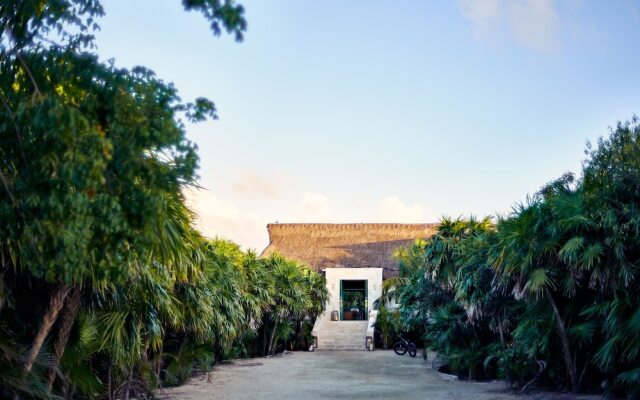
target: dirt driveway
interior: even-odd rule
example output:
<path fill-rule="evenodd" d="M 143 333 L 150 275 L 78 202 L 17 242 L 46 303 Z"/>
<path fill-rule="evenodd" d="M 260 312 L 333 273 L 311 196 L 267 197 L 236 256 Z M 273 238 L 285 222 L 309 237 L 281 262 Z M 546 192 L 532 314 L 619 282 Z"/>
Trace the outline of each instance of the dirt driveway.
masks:
<path fill-rule="evenodd" d="M 431 362 L 426 363 L 420 358 L 400 357 L 389 351 L 377 351 L 371 352 L 316 351 L 311 353 L 303 352 L 290 353 L 273 358 L 263 358 L 237 361 L 217 367 L 208 378 L 195 377 L 185 386 L 163 390 L 158 395 L 160 399 L 173 400 L 204 400 L 223 399 L 227 400 L 278 399 L 314 400 L 319 399 L 419 399 L 439 400 L 443 399 L 498 400 L 577 399 L 581 397 L 541 393 L 525 396 L 518 396 L 505 389 L 504 384 L 499 382 L 469 382 L 453 380 L 431 369 Z"/>

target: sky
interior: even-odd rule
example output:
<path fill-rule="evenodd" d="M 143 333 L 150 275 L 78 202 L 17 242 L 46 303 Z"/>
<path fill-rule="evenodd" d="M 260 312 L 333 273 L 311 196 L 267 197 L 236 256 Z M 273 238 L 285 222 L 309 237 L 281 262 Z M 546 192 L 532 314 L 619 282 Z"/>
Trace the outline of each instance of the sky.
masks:
<path fill-rule="evenodd" d="M 97 36 L 98 53 L 102 60 L 113 59 L 120 68 L 144 64 L 164 80 L 173 82 L 185 101 L 202 95 L 215 101 L 220 120 L 187 126 L 188 138 L 199 146 L 201 189 L 186 192 L 189 203 L 198 215 L 197 225 L 206 236 L 222 236 L 259 252 L 268 244 L 267 222 L 437 222 L 440 217 L 503 215 L 546 183 L 568 171 L 579 172 L 586 143 L 606 134 L 619 121 L 640 113 L 640 0 L 521 0 L 381 1 L 241 0 L 249 24 L 243 43 L 226 34 L 215 38 L 201 14 L 184 12 L 180 0 L 103 0 L 106 13 Z"/>

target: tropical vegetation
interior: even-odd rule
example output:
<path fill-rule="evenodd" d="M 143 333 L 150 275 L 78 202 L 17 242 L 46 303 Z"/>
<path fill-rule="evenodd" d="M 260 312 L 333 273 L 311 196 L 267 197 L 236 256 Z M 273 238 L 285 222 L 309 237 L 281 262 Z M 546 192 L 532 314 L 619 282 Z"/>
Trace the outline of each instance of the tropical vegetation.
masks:
<path fill-rule="evenodd" d="M 126 70 L 99 60 L 94 51 L 93 33 L 104 10 L 98 0 L 0 0 L 0 398 L 73 398 L 122 399 L 148 397 L 158 386 L 178 384 L 228 358 L 268 354 L 308 338 L 309 320 L 319 313 L 327 295 L 322 277 L 299 263 L 276 256 L 262 259 L 228 241 L 204 238 L 195 230 L 191 211 L 185 205 L 184 190 L 196 184 L 198 160 L 195 145 L 186 139 L 184 124 L 217 117 L 214 104 L 204 97 L 184 103 L 174 87 L 143 67 Z M 246 27 L 243 8 L 230 0 L 182 0 L 185 10 L 203 13 L 215 35 L 227 30 L 240 40 Z"/>
<path fill-rule="evenodd" d="M 0 398 L 60 398 L 121 399 L 149 397 L 158 386 L 181 384 L 195 373 L 205 373 L 217 363 L 235 357 L 273 354 L 286 348 L 308 347 L 312 319 L 321 312 L 327 295 L 323 277 L 297 262 L 275 255 L 263 259 L 226 240 L 203 238 L 193 226 L 194 216 L 185 204 L 184 190 L 197 183 L 197 147 L 186 139 L 186 124 L 216 117 L 216 105 L 205 97 L 183 102 L 176 89 L 142 66 L 127 70 L 97 59 L 92 35 L 104 10 L 98 0 L 0 0 Z M 572 391 L 602 390 L 609 395 L 640 396 L 640 122 L 634 117 L 588 148 L 580 176 L 567 174 L 549 183 L 507 215 L 492 219 L 443 219 L 436 235 L 398 252 L 399 276 L 385 282 L 385 297 L 400 304 L 395 312 L 381 302 L 378 326 L 387 345 L 395 331 L 414 330 L 443 358 L 447 368 L 462 377 L 478 379 L 499 377 L 523 391 L 535 384 Z M 185 10 L 200 12 L 210 23 L 214 35 L 226 31 L 240 41 L 246 28 L 243 7 L 230 0 L 181 0 Z"/>
<path fill-rule="evenodd" d="M 525 390 L 534 384 L 571 391 L 604 391 L 607 395 L 640 398 L 640 121 L 634 117 L 631 121 L 618 124 L 608 137 L 600 139 L 595 146 L 588 145 L 580 176 L 567 174 L 547 184 L 508 214 L 495 219 L 443 219 L 435 235 L 427 240 L 419 240 L 411 248 L 398 250 L 399 276 L 385 282 L 385 299 L 396 299 L 400 306 L 396 311 L 402 328 L 419 332 L 427 344 L 443 358 L 447 369 L 467 379 L 503 378 L 510 387 Z"/>

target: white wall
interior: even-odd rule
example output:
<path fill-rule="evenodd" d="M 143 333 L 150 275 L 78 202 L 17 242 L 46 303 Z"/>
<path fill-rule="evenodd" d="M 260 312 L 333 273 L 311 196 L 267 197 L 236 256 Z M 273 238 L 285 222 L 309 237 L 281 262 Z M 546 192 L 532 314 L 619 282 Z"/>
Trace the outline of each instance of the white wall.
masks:
<path fill-rule="evenodd" d="M 323 316 L 326 320 L 330 320 L 332 311 L 340 311 L 340 280 L 368 280 L 368 311 L 372 310 L 375 301 L 381 296 L 382 286 L 383 268 L 327 268 L 325 274 L 329 295 L 329 299 Z"/>

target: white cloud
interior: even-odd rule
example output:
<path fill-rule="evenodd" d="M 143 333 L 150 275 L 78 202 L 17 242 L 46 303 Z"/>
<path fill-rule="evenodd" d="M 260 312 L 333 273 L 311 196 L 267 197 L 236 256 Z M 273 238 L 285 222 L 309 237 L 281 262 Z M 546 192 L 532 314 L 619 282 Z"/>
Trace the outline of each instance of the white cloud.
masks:
<path fill-rule="evenodd" d="M 247 211 L 239 205 L 244 203 L 239 199 L 234 200 L 232 193 L 225 197 L 207 190 L 188 190 L 184 192 L 189 206 L 197 215 L 196 226 L 205 236 L 210 237 L 220 236 L 231 240 L 239 244 L 244 248 L 252 248 L 260 252 L 268 245 L 268 234 L 266 225 L 279 219 L 276 215 L 280 215 L 280 222 L 377 222 L 420 223 L 425 222 L 425 211 L 419 203 L 405 204 L 397 196 L 390 196 L 382 199 L 376 204 L 363 204 L 359 206 L 353 205 L 348 218 L 339 218 L 331 205 L 327 196 L 316 192 L 309 192 L 303 193 L 297 204 L 287 212 L 262 209 L 251 208 L 252 212 Z"/>
<path fill-rule="evenodd" d="M 419 204 L 415 203 L 410 205 L 404 203 L 397 197 L 391 196 L 383 199 L 379 202 L 375 218 L 379 222 L 417 223 L 423 222 L 425 218 L 424 208 Z"/>
<path fill-rule="evenodd" d="M 236 173 L 237 177 L 232 185 L 233 192 L 242 196 L 255 198 L 256 197 L 268 200 L 278 198 L 281 194 L 283 190 L 287 188 L 290 184 L 291 179 L 287 176 L 270 174 L 264 177 L 253 171 L 246 170 Z"/>
<path fill-rule="evenodd" d="M 517 41 L 526 46 L 543 52 L 556 50 L 559 45 L 558 41 L 559 19 L 555 7 L 554 0 L 527 0 L 520 2 L 509 2 L 509 21 L 510 27 Z"/>
<path fill-rule="evenodd" d="M 550 52 L 559 49 L 559 35 L 560 22 L 556 8 L 555 0 L 458 0 L 458 5 L 463 16 L 472 22 L 475 36 L 483 40 L 495 40 L 505 36 L 519 44 L 541 52 Z"/>
<path fill-rule="evenodd" d="M 205 236 L 211 237 L 220 236 L 231 240 L 246 248 L 253 248 L 260 253 L 268 242 L 268 236 L 266 228 L 267 220 L 256 213 L 244 212 L 235 203 L 220 198 L 210 191 L 206 190 L 189 190 L 184 192 L 189 206 L 197 215 L 196 226 Z"/>
<path fill-rule="evenodd" d="M 185 195 L 188 206 L 198 215 L 195 224 L 202 234 L 208 237 L 213 237 L 217 236 L 229 239 L 239 244 L 244 248 L 252 248 L 260 252 L 268 245 L 268 233 L 265 225 L 278 219 L 268 218 L 259 213 L 245 211 L 233 201 L 221 197 L 208 190 L 186 190 Z M 322 194 L 308 192 L 303 194 L 300 201 L 286 217 L 287 222 L 326 222 L 332 219 L 332 209 L 329 204 L 328 198 Z"/>
<path fill-rule="evenodd" d="M 332 210 L 329 204 L 328 198 L 322 194 L 306 192 L 303 196 L 302 200 L 295 208 L 292 216 L 294 221 L 299 222 L 325 222 L 332 217 Z"/>

